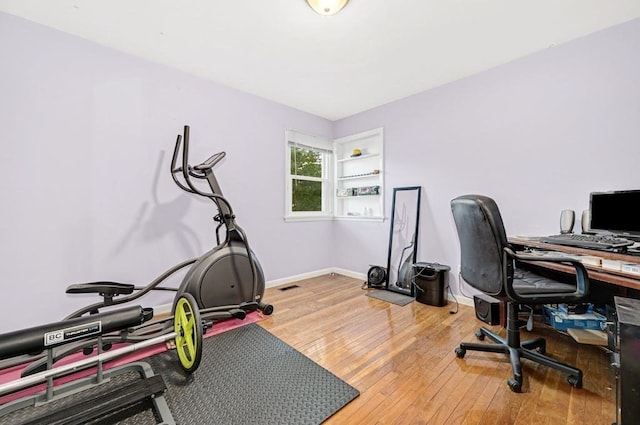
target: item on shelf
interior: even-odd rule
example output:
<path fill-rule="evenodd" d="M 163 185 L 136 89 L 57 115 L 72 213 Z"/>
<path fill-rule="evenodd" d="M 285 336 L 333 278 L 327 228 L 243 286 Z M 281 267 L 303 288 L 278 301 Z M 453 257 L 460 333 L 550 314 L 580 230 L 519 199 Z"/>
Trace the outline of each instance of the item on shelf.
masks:
<path fill-rule="evenodd" d="M 354 189 L 352 188 L 346 188 L 342 189 L 337 189 L 336 194 L 336 196 L 341 197 L 346 197 L 353 196 L 354 194 Z"/>
<path fill-rule="evenodd" d="M 340 179 L 344 179 L 369 176 L 376 175 L 380 174 L 380 170 L 374 170 L 371 172 L 359 174 L 346 175 L 338 177 Z"/>
<path fill-rule="evenodd" d="M 357 148 L 355 150 L 354 148 L 351 157 L 357 157 L 362 155 L 362 153 L 361 149 Z"/>
<path fill-rule="evenodd" d="M 373 195 L 377 195 L 379 194 L 380 186 L 376 185 L 377 186 L 367 186 L 355 188 L 354 193 L 354 195 L 359 196 Z"/>

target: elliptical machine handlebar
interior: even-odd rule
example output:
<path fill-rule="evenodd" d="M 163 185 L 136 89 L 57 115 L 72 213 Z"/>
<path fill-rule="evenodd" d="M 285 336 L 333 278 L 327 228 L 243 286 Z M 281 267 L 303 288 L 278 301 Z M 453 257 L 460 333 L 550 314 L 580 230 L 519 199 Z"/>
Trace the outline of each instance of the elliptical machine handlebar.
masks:
<path fill-rule="evenodd" d="M 191 189 L 182 184 L 176 176 L 178 173 L 182 173 L 184 167 L 176 167 L 178 156 L 180 149 L 182 139 L 182 135 L 178 135 L 175 146 L 171 164 L 171 175 L 176 185 L 186 192 L 193 193 Z"/>
<path fill-rule="evenodd" d="M 236 229 L 237 225 L 234 220 L 235 216 L 232 208 L 229 202 L 223 195 L 212 168 L 227 155 L 224 151 L 219 152 L 211 156 L 204 162 L 196 166 L 192 166 L 188 164 L 189 152 L 189 125 L 184 125 L 184 136 L 178 134 L 171 162 L 171 175 L 176 185 L 186 192 L 198 195 L 210 199 L 216 206 L 218 210 L 218 215 L 213 218 L 221 224 L 216 229 L 216 237 L 218 244 L 220 243 L 218 232 L 219 228 L 223 224 L 230 230 Z M 192 180 L 192 178 L 207 180 L 210 190 L 204 191 L 197 187 Z M 183 155 L 179 160 L 180 151 Z M 182 175 L 182 178 L 177 176 Z"/>
<path fill-rule="evenodd" d="M 194 166 L 189 165 L 188 161 L 189 155 L 189 125 L 184 125 L 184 136 L 178 134 L 174 150 L 171 165 L 171 174 L 174 181 L 182 190 L 208 198 L 220 206 L 220 201 L 223 205 L 226 214 L 232 214 L 231 207 L 228 202 L 223 196 L 211 169 L 227 155 L 224 151 L 219 152 L 213 155 L 201 164 Z M 210 192 L 206 192 L 200 189 L 193 183 L 192 178 L 205 179 L 209 182 Z M 185 144 L 182 147 L 182 157 L 180 162 L 180 166 L 177 166 L 183 139 Z M 184 182 L 177 177 L 180 173 Z"/>
<path fill-rule="evenodd" d="M 226 154 L 223 150 L 213 155 L 204 162 L 200 164 L 193 167 L 192 167 L 194 170 L 203 172 L 206 170 L 210 169 L 227 155 Z"/>
<path fill-rule="evenodd" d="M 187 163 L 189 173 L 191 176 L 199 178 L 204 178 L 203 173 L 197 174 L 194 175 L 193 170 L 203 172 L 206 170 L 210 169 L 227 155 L 224 151 L 216 153 L 199 165 L 193 166 L 188 165 L 189 138 L 190 128 L 187 124 L 184 127 L 184 145 L 182 167 L 175 169 L 175 162 L 176 164 L 180 145 L 181 137 L 179 134 L 178 139 L 174 150 L 174 154 L 172 164 L 172 170 L 181 171 Z"/>

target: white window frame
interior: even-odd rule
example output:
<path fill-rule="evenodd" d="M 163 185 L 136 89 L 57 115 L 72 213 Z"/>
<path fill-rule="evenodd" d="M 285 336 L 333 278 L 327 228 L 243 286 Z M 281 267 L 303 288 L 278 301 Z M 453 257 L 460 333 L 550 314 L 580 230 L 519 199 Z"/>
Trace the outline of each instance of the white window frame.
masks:
<path fill-rule="evenodd" d="M 285 221 L 304 221 L 331 220 L 333 217 L 333 194 L 334 190 L 333 175 L 333 158 L 334 152 L 333 141 L 329 139 L 305 134 L 294 130 L 285 130 L 285 210 L 284 217 Z M 322 211 L 306 212 L 292 211 L 292 181 L 295 179 L 322 182 Z M 291 174 L 291 147 L 300 147 L 322 152 L 322 174 L 321 178 L 317 178 L 305 176 L 297 176 Z"/>

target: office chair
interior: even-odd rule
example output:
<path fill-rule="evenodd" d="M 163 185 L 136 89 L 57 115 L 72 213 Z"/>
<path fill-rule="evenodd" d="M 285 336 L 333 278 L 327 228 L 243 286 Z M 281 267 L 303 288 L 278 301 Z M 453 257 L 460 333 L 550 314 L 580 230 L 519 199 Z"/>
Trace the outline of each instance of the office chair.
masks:
<path fill-rule="evenodd" d="M 582 387 L 582 370 L 546 356 L 546 341 L 542 338 L 532 339 L 521 343 L 517 304 L 574 303 L 583 301 L 588 293 L 588 275 L 586 269 L 580 262 L 562 257 L 545 257 L 518 254 L 512 250 L 508 242 L 500 212 L 494 200 L 485 196 L 477 195 L 465 195 L 451 200 L 451 207 L 461 246 L 461 276 L 472 287 L 495 298 L 505 301 L 507 309 L 506 338 L 501 337 L 490 330 L 483 327 L 475 334 L 480 341 L 488 337 L 497 344 L 468 343 L 464 342 L 454 351 L 458 358 L 463 358 L 468 350 L 503 353 L 509 355 L 514 377 L 508 380 L 509 388 L 515 392 L 521 392 L 523 377 L 520 358 L 524 358 L 568 374 L 567 382 L 578 389 Z M 515 261 L 538 261 L 568 263 L 574 267 L 576 275 L 576 284 L 568 284 L 549 279 L 515 267 Z"/>

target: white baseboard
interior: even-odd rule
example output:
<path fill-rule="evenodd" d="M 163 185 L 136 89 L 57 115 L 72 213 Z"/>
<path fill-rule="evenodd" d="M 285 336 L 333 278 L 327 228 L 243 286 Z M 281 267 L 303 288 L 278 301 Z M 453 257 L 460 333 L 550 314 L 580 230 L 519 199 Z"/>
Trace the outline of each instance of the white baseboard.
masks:
<path fill-rule="evenodd" d="M 292 283 L 300 280 L 307 279 L 324 275 L 334 273 L 361 280 L 366 281 L 367 277 L 366 273 L 362 273 L 340 268 L 328 268 L 319 270 L 269 281 L 265 283 L 265 287 L 273 287 Z M 473 299 L 460 294 L 455 294 L 456 299 L 460 304 L 468 306 L 474 306 L 474 302 Z M 455 302 L 451 296 L 447 291 L 447 297 L 448 301 Z"/>
<path fill-rule="evenodd" d="M 457 297 L 456 298 L 460 304 L 470 306 L 474 306 L 474 300 L 464 296 L 463 296 L 459 294 L 455 296 Z M 450 294 L 448 297 L 449 301 L 453 301 L 454 300 L 450 298 Z"/>
<path fill-rule="evenodd" d="M 272 280 L 265 282 L 265 287 L 274 287 L 292 283 L 297 281 L 334 273 L 361 280 L 366 281 L 367 277 L 365 273 L 362 273 L 340 268 L 327 268 L 301 274 L 289 276 L 284 278 Z M 165 304 L 154 307 L 154 315 L 164 314 L 169 315 L 172 308 L 172 304 Z M 460 294 L 455 294 L 456 298 L 461 305 L 474 306 L 474 302 L 472 298 L 466 297 Z M 447 297 L 450 302 L 454 302 L 454 301 L 447 292 Z"/>
<path fill-rule="evenodd" d="M 333 273 L 342 275 L 353 278 L 358 279 L 366 280 L 366 274 L 361 273 L 339 268 L 327 268 L 314 271 L 296 275 L 291 276 L 279 279 L 267 281 L 265 284 L 265 287 L 272 287 L 279 286 L 302 280 L 320 276 Z"/>
<path fill-rule="evenodd" d="M 368 276 L 364 273 L 356 272 L 350 270 L 338 268 L 333 268 L 333 273 L 340 274 L 349 277 L 366 281 Z"/>
<path fill-rule="evenodd" d="M 167 304 L 166 304 L 155 306 L 153 308 L 154 317 L 163 316 L 170 316 L 173 307 L 173 303 L 169 303 Z"/>
<path fill-rule="evenodd" d="M 328 268 L 324 269 L 286 277 L 265 282 L 265 287 L 273 287 L 291 283 L 294 282 L 319 276 L 328 274 L 333 273 L 334 268 Z"/>

